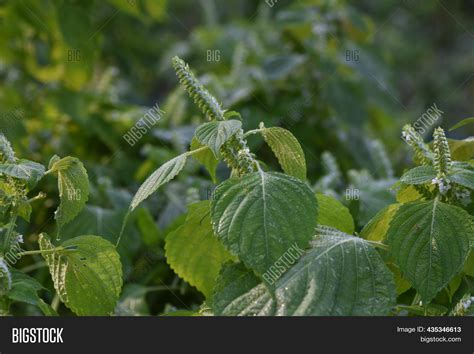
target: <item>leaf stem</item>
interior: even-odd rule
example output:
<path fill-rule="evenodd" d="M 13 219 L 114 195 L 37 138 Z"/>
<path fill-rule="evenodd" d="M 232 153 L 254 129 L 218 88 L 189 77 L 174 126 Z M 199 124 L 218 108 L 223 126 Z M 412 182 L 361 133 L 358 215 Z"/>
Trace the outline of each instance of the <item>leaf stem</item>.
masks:
<path fill-rule="evenodd" d="M 253 129 L 255 130 L 250 130 L 246 132 L 243 136 L 245 138 L 246 138 L 251 135 L 253 135 L 259 133 L 265 129 Z"/>
<path fill-rule="evenodd" d="M 27 199 L 27 203 L 31 203 L 35 201 L 40 199 L 44 199 L 46 196 L 46 194 L 42 192 L 41 192 L 36 196 L 34 197 L 29 199 L 28 201 Z"/>
<path fill-rule="evenodd" d="M 36 250 L 20 252 L 16 255 L 21 256 L 29 255 L 44 254 L 48 254 L 58 252 L 67 252 L 76 251 L 73 249 L 68 249 L 61 246 L 55 248 L 44 250 Z"/>
<path fill-rule="evenodd" d="M 380 242 L 372 241 L 368 240 L 366 241 L 375 247 L 385 250 L 389 250 L 389 246 Z"/>
<path fill-rule="evenodd" d="M 201 147 L 197 149 L 186 152 L 186 156 L 190 156 L 196 153 L 203 151 L 207 149 L 209 149 L 209 147 L 208 146 L 205 146 Z"/>

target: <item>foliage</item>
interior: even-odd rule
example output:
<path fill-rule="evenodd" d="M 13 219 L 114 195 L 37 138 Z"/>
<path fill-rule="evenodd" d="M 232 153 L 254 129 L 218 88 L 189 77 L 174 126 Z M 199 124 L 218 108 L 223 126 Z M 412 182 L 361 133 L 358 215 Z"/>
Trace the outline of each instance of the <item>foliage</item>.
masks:
<path fill-rule="evenodd" d="M 401 179 L 401 186 L 415 185 L 418 198 L 383 209 L 362 232 L 363 238 L 350 235 L 355 229 L 349 210 L 332 197 L 319 194 L 320 204 L 306 182 L 289 175 L 266 171 L 246 146 L 245 137 L 250 135 L 241 131 L 240 124 L 233 130 L 222 128 L 224 123 L 233 121 L 207 115 L 212 121 L 196 128 L 195 137 L 201 144 L 200 151 L 209 150 L 226 162 L 235 175 L 217 186 L 210 203 L 201 202 L 193 207 L 181 226 L 168 236 L 165 247 L 173 270 L 201 289 L 211 310 L 218 315 L 385 315 L 398 312 L 403 306 L 396 306 L 396 288 L 401 289 L 397 282 L 409 282 L 404 287 L 404 294 L 412 287 L 418 292 L 413 301 L 420 298 L 426 315 L 436 303 L 431 302 L 441 290 L 446 288 L 455 277 L 461 275 L 472 247 L 474 225 L 472 217 L 464 210 L 472 193 L 471 164 L 452 160 L 448 142 L 441 127 L 435 130 L 433 150 L 423 143 L 417 132 L 409 127 L 405 128 L 405 139 L 418 141 L 413 146 L 416 153 L 423 147 L 424 164 L 406 172 Z M 189 88 L 188 79 L 203 92 L 203 99 L 198 98 L 200 91 L 187 90 L 206 115 L 217 100 L 199 83 L 189 68 L 178 59 L 173 60 L 182 64 L 177 70 L 183 86 Z M 281 151 L 291 157 L 293 166 L 305 166 L 299 143 L 289 131 L 284 132 L 290 139 L 278 139 L 277 156 Z M 213 242 L 207 249 L 223 248 L 206 261 L 200 259 L 206 242 Z M 146 181 L 136 195 L 148 195 L 157 189 Z M 262 134 L 265 139 L 269 128 L 260 127 L 249 134 Z M 163 181 L 179 172 L 163 170 Z M 220 155 L 223 150 L 236 157 L 229 161 Z M 279 161 L 285 171 L 293 172 L 282 157 Z M 189 268 L 195 258 L 200 260 L 194 271 Z M 390 169 L 385 163 L 385 177 L 391 177 Z M 225 248 L 232 256 L 220 257 Z M 195 230 L 194 241 L 186 241 Z M 445 312 L 456 303 L 447 303 Z M 199 150 L 191 150 L 184 155 L 193 154 Z"/>
<path fill-rule="evenodd" d="M 198 1 L 190 12 L 189 0 L 155 0 L 125 1 L 24 0 L 0 2 L 0 192 L 0 246 L 23 240 L 23 257 L 0 261 L 0 312 L 16 315 L 114 314 L 119 315 L 302 314 L 470 314 L 466 301 L 472 293 L 473 256 L 464 236 L 453 238 L 453 230 L 464 232 L 474 209 L 472 200 L 474 147 L 471 116 L 471 54 L 466 28 L 472 27 L 472 6 L 465 0 L 447 2 L 311 0 L 298 1 L 280 0 L 271 8 L 264 1 L 228 0 L 223 7 L 214 0 Z M 306 309 L 299 300 L 312 293 L 298 287 L 303 280 L 320 283 L 323 269 L 309 259 L 342 239 L 346 241 L 319 258 L 337 270 L 332 281 L 374 281 L 381 296 L 376 304 L 365 286 L 336 298 L 336 289 L 326 285 L 324 302 L 308 302 Z M 77 279 L 66 274 L 59 278 L 44 260 L 57 258 L 69 267 L 89 262 L 89 298 L 76 294 Z M 434 101 L 445 113 L 441 119 L 420 131 L 418 123 L 403 129 L 404 139 L 414 150 L 415 167 L 409 170 L 408 146 L 401 145 L 398 133 L 405 122 L 415 122 Z M 405 254 L 407 242 L 430 240 L 443 246 L 430 253 L 428 243 L 416 249 L 418 264 Z M 119 292 L 118 273 L 109 274 L 100 257 L 113 251 L 112 264 L 120 258 L 123 287 Z M 91 235 L 101 235 L 91 240 L 99 256 L 82 260 L 80 241 Z M 336 256 L 347 250 L 348 260 L 376 269 L 378 274 L 345 264 Z M 439 128 L 432 143 L 428 136 L 437 125 L 454 128 L 447 139 Z M 429 214 L 440 218 L 431 231 L 426 229 Z M 440 254 L 453 262 L 440 271 Z M 415 220 L 409 217 L 415 209 L 427 214 Z M 311 269 L 305 280 L 293 269 Z M 94 310 L 89 303 L 99 295 L 101 306 Z M 96 287 L 94 279 L 102 279 L 111 286 Z M 188 61 L 199 75 L 194 74 L 176 54 Z M 52 253 L 47 250 L 46 233 L 51 235 Z M 78 250 L 61 249 L 76 241 Z M 40 233 L 45 249 L 37 250 Z M 280 287 L 285 278 L 291 292 Z M 431 254 L 432 266 L 423 261 Z M 365 249 L 369 259 L 360 256 Z"/>

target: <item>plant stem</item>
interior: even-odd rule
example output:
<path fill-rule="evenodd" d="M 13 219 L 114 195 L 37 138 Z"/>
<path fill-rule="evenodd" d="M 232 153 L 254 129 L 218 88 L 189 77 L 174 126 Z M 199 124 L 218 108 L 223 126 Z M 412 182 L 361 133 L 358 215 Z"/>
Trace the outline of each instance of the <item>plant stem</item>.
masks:
<path fill-rule="evenodd" d="M 27 199 L 27 203 L 31 203 L 35 201 L 40 199 L 44 199 L 46 196 L 46 194 L 42 192 L 41 192 L 36 196 L 34 197 L 29 199 L 28 201 Z"/>
<path fill-rule="evenodd" d="M 57 292 L 56 292 L 51 303 L 51 308 L 52 306 L 53 310 L 57 312 L 60 302 L 59 296 L 58 296 Z"/>
<path fill-rule="evenodd" d="M 10 221 L 9 226 L 7 232 L 3 241 L 3 245 L 2 250 L 5 255 L 9 250 L 11 245 L 11 237 L 13 233 L 16 222 L 17 216 L 16 209 Z"/>

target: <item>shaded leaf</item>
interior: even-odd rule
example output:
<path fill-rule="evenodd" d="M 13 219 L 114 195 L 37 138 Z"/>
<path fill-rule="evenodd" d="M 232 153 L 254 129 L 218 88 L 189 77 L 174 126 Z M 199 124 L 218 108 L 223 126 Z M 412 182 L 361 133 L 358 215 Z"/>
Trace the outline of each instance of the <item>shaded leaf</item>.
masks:
<path fill-rule="evenodd" d="M 212 179 L 213 183 L 217 183 L 216 170 L 219 161 L 210 149 L 205 149 L 205 150 L 192 154 L 193 158 L 200 162 L 206 168 L 210 175 Z M 204 146 L 194 137 L 193 138 L 190 147 L 191 151 L 195 150 Z"/>
<path fill-rule="evenodd" d="M 212 294 L 214 286 L 215 280 L 223 263 L 227 262 L 233 258 L 215 236 L 211 225 L 210 214 L 210 201 L 202 201 L 197 203 L 190 205 L 188 214 L 184 223 L 172 232 L 166 236 L 166 240 L 165 249 L 167 261 L 175 272 L 177 274 L 200 291 L 209 299 Z"/>
<path fill-rule="evenodd" d="M 319 208 L 318 209 L 319 216 L 318 217 L 318 224 L 332 227 L 349 234 L 353 234 L 355 230 L 354 222 L 352 216 L 347 208 L 343 204 L 333 197 L 322 194 L 316 194 L 317 199 Z"/>

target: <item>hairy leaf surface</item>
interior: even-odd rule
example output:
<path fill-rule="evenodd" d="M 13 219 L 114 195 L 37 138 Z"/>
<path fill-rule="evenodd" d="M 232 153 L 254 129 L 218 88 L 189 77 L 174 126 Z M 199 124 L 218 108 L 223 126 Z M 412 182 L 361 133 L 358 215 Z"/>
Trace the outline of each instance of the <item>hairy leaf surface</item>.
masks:
<path fill-rule="evenodd" d="M 19 179 L 26 180 L 28 185 L 30 189 L 34 187 L 39 180 L 43 177 L 45 170 L 43 165 L 35 162 L 23 159 L 21 159 L 13 163 L 0 164 L 0 173 Z"/>
<path fill-rule="evenodd" d="M 241 264 L 225 264 L 219 275 L 215 289 L 212 303 L 212 307 L 216 315 L 227 316 L 270 316 L 275 314 L 275 302 L 264 284 L 257 278 L 253 272 L 247 269 Z"/>
<path fill-rule="evenodd" d="M 99 236 L 85 235 L 64 241 L 61 246 L 70 250 L 43 254 L 45 260 L 49 267 L 55 288 L 62 302 L 78 315 L 87 316 L 109 315 L 113 312 L 119 298 L 122 284 L 122 270 L 119 256 L 112 244 Z M 47 235 L 41 234 L 39 240 L 40 249 L 44 251 L 51 250 L 53 247 Z"/>
<path fill-rule="evenodd" d="M 88 200 L 89 190 L 89 183 L 87 173 L 81 161 L 76 158 L 68 156 L 66 158 L 51 160 L 50 172 L 56 172 L 58 176 L 58 185 L 60 200 L 61 201 L 59 206 L 55 213 L 55 218 L 57 222 L 59 231 L 63 225 L 69 222 L 77 216 L 83 208 Z"/>
<path fill-rule="evenodd" d="M 453 164 L 452 173 L 448 176 L 451 181 L 468 188 L 474 191 L 474 168 L 467 163 L 463 163 L 457 162 Z"/>
<path fill-rule="evenodd" d="M 393 277 L 376 250 L 365 240 L 345 234 L 337 230 L 325 227 L 319 227 L 311 248 L 278 282 L 276 290 L 277 308 L 277 315 L 325 315 L 329 316 L 338 315 L 352 316 L 375 315 L 387 315 L 391 308 L 395 303 L 395 286 Z"/>
<path fill-rule="evenodd" d="M 435 167 L 427 165 L 422 165 L 424 166 L 419 166 L 409 170 L 400 179 L 403 183 L 411 185 L 415 185 L 427 183 L 431 183 L 432 179 L 436 178 L 436 172 Z"/>
<path fill-rule="evenodd" d="M 421 295 L 423 301 L 427 302 L 434 298 L 438 291 L 448 284 L 452 277 L 460 272 L 468 256 L 470 247 L 470 239 L 474 231 L 473 226 L 468 213 L 457 207 L 445 204 L 436 199 L 428 202 L 416 202 L 403 205 L 397 211 L 390 224 L 387 237 L 391 252 L 404 275 Z"/>
<path fill-rule="evenodd" d="M 257 172 L 246 175 L 241 179 L 234 178 L 227 180 L 218 186 L 215 191 L 215 197 L 211 204 L 211 215 L 213 227 L 217 236 L 230 252 L 235 255 L 258 274 L 263 274 L 291 247 L 296 244 L 301 248 L 306 248 L 313 235 L 316 224 L 317 210 L 317 201 L 311 189 L 299 179 L 276 172 Z"/>
<path fill-rule="evenodd" d="M 210 216 L 210 201 L 202 201 L 189 206 L 189 212 L 184 223 L 174 231 L 167 235 L 166 240 L 165 249 L 167 261 L 171 267 L 178 275 L 203 293 L 209 299 L 213 291 L 215 280 L 223 263 L 227 262 L 233 258 L 215 236 L 211 225 Z"/>
<path fill-rule="evenodd" d="M 214 121 L 202 124 L 196 129 L 195 136 L 198 141 L 202 144 L 208 146 L 212 151 L 216 157 L 219 156 L 219 151 L 222 145 L 238 131 L 242 128 L 242 123 L 238 120 L 225 120 L 223 121 Z"/>
<path fill-rule="evenodd" d="M 178 175 L 181 170 L 183 169 L 187 159 L 187 153 L 178 156 L 170 160 L 165 163 L 146 179 L 140 187 L 133 198 L 130 206 L 130 210 L 134 210 L 138 205 L 156 191 L 159 187 L 168 182 Z"/>
<path fill-rule="evenodd" d="M 262 134 L 265 140 L 272 150 L 277 158 L 284 172 L 289 175 L 296 177 L 302 180 L 306 180 L 306 163 L 304 153 L 298 141 L 290 131 L 280 127 L 271 127 L 262 129 Z"/>

